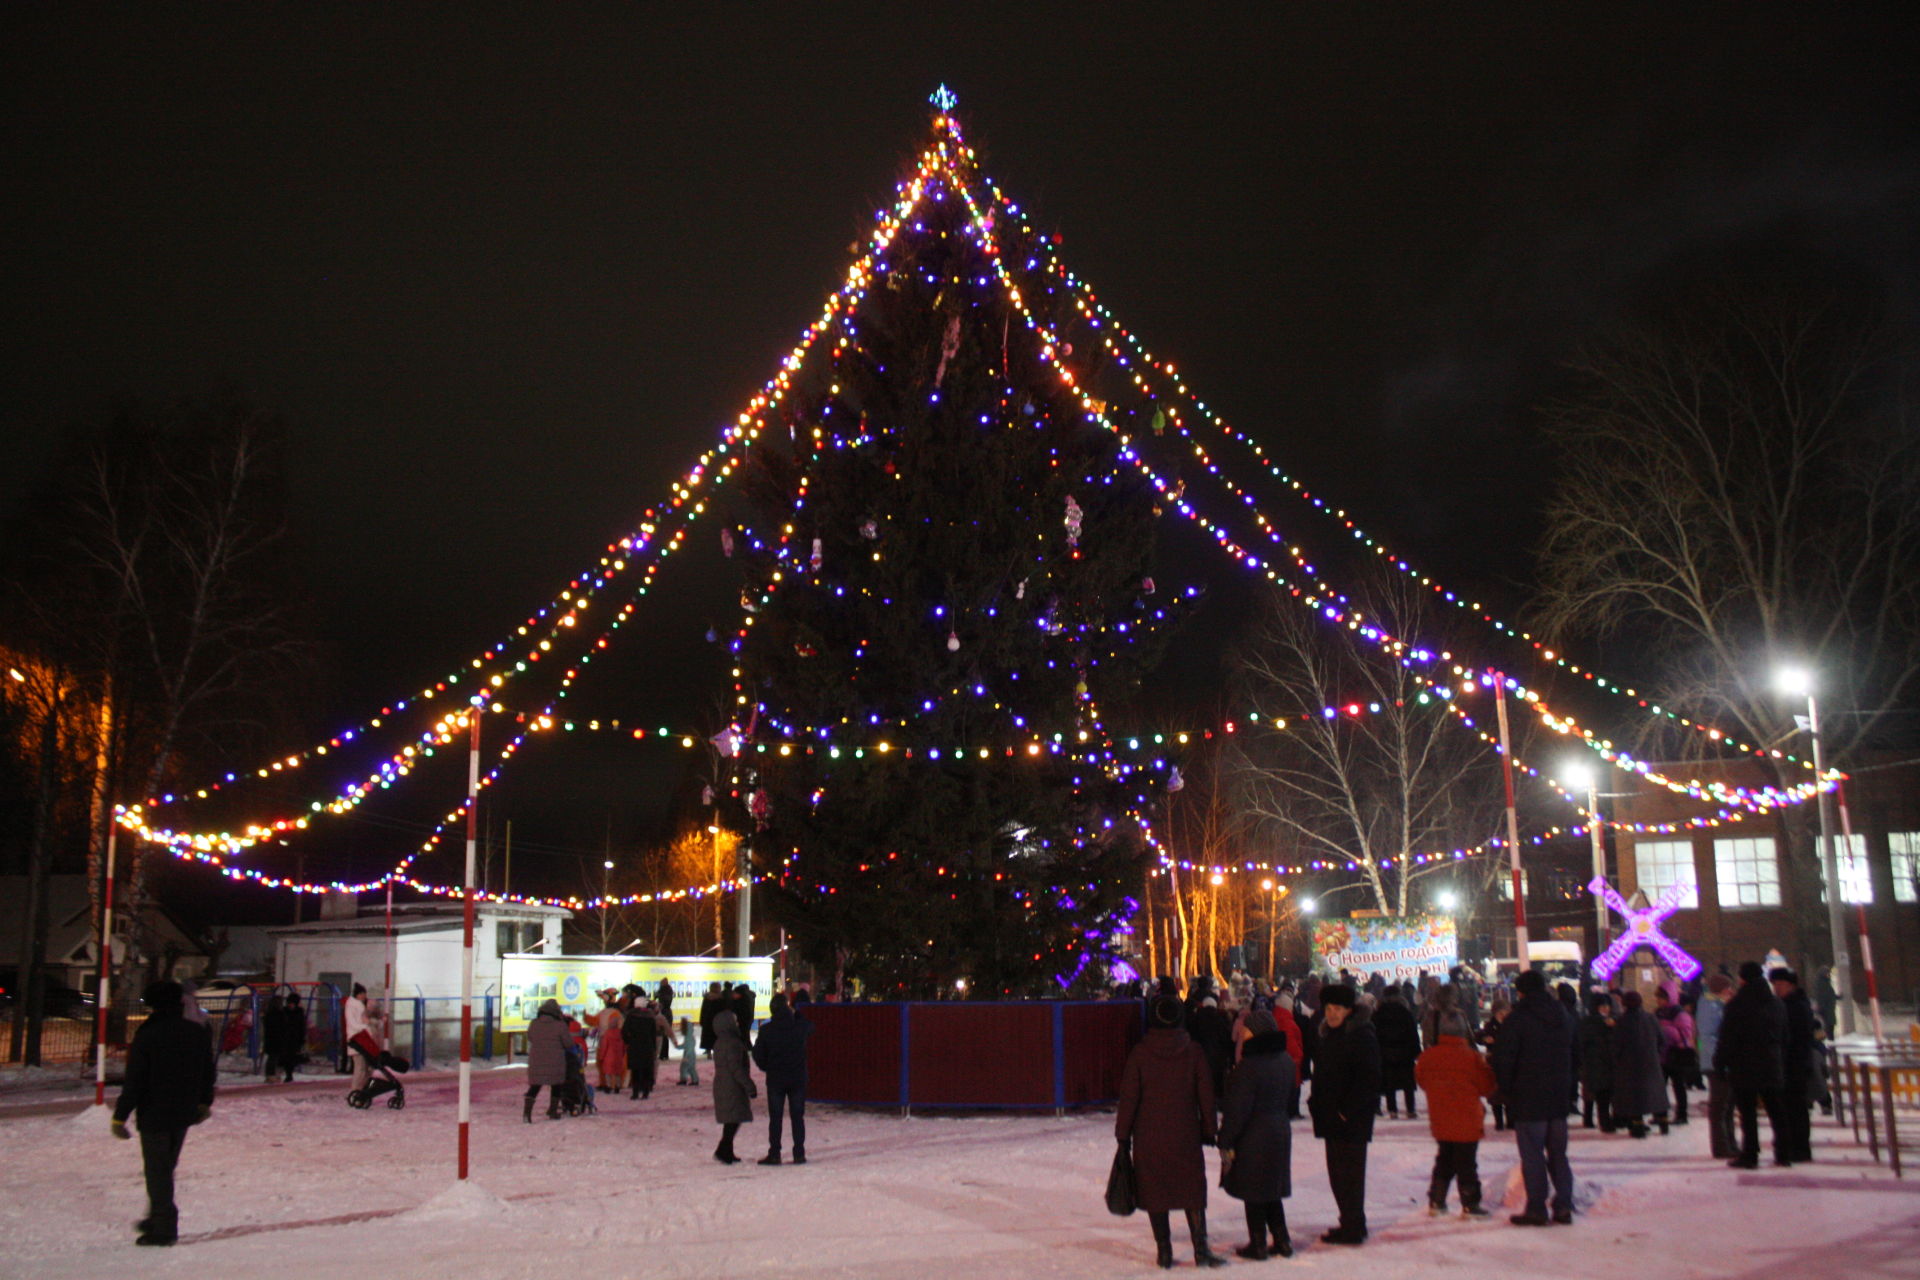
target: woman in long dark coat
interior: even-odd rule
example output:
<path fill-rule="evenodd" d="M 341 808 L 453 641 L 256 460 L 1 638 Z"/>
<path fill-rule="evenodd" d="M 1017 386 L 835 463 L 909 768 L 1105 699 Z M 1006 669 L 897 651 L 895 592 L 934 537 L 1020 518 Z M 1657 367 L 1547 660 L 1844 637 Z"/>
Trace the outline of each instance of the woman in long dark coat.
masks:
<path fill-rule="evenodd" d="M 713 1093 L 716 1122 L 722 1126 L 722 1136 L 714 1154 L 715 1159 L 727 1164 L 738 1162 L 733 1146 L 738 1128 L 754 1120 L 751 1099 L 758 1094 L 748 1066 L 748 1050 L 739 1030 L 738 1019 L 732 1011 L 723 1009 L 712 1020 L 714 1036 L 713 1059 L 715 1070 Z"/>
<path fill-rule="evenodd" d="M 1204 1146 L 1215 1137 L 1215 1099 L 1208 1059 L 1183 1028 L 1185 1007 L 1176 996 L 1158 996 L 1150 1004 L 1149 1031 L 1130 1053 L 1124 1068 L 1115 1131 L 1119 1143 L 1132 1146 L 1138 1206 L 1147 1212 L 1155 1240 L 1158 1266 L 1173 1266 L 1169 1212 L 1184 1209 L 1198 1266 L 1217 1267 L 1226 1262 L 1208 1248 L 1205 1212 L 1207 1193 Z"/>
<path fill-rule="evenodd" d="M 566 1081 L 566 1056 L 572 1041 L 566 1018 L 557 1001 L 549 998 L 541 1004 L 527 1031 L 528 1065 L 526 1079 L 528 1087 L 524 1096 L 523 1118 L 531 1124 L 533 1108 L 541 1087 L 549 1088 L 548 1118 L 558 1118 L 560 1103 L 559 1089 Z"/>
<path fill-rule="evenodd" d="M 1417 1118 L 1414 1064 L 1420 1050 L 1418 1022 L 1399 988 L 1389 985 L 1381 996 L 1372 1018 L 1381 1056 L 1382 1084 L 1388 1116 L 1398 1118 L 1398 1097 L 1404 1092 L 1409 1120 Z"/>
<path fill-rule="evenodd" d="M 1250 1242 L 1234 1251 L 1248 1260 L 1264 1260 L 1275 1254 L 1289 1258 L 1293 1251 L 1284 1211 L 1284 1198 L 1291 1194 L 1291 1137 L 1289 1115 L 1298 1073 L 1273 1013 L 1259 1008 L 1249 1014 L 1244 1025 L 1251 1034 L 1242 1049 L 1242 1059 L 1228 1078 L 1217 1143 L 1228 1163 L 1221 1184 L 1228 1194 L 1244 1202 Z"/>
<path fill-rule="evenodd" d="M 1589 1011 L 1579 1024 L 1578 1039 L 1580 1047 L 1580 1080 L 1584 1096 L 1584 1128 L 1594 1128 L 1596 1121 L 1603 1132 L 1612 1133 L 1615 1128 L 1612 1105 L 1616 1048 L 1611 998 L 1604 992 L 1593 992 L 1588 997 Z"/>
<path fill-rule="evenodd" d="M 1662 1038 L 1655 1019 L 1644 1008 L 1643 998 L 1637 991 L 1627 991 L 1621 998 L 1624 1007 L 1614 1028 L 1615 1042 L 1614 1083 L 1612 1106 L 1617 1123 L 1624 1123 L 1633 1138 L 1645 1138 L 1648 1132 L 1642 1116 L 1653 1115 L 1663 1134 L 1668 1132 L 1667 1096 L 1660 1061 Z"/>

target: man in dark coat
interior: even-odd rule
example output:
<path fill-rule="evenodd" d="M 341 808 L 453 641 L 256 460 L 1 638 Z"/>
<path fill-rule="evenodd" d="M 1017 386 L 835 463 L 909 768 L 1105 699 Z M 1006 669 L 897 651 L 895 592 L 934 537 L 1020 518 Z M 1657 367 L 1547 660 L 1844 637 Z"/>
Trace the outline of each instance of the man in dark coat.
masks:
<path fill-rule="evenodd" d="M 1356 991 L 1345 984 L 1325 987 L 1321 994 L 1323 1023 L 1315 1046 L 1312 1090 L 1307 1102 L 1315 1136 L 1324 1140 L 1329 1181 L 1340 1213 L 1340 1225 L 1322 1235 L 1324 1242 L 1358 1246 L 1366 1239 L 1365 1192 L 1367 1153 L 1381 1091 L 1381 1058 L 1369 1008 L 1356 1007 Z"/>
<path fill-rule="evenodd" d="M 1243 1046 L 1241 1060 L 1228 1079 L 1217 1143 L 1228 1163 L 1221 1185 L 1228 1194 L 1244 1202 L 1250 1242 L 1235 1252 L 1248 1260 L 1264 1260 L 1275 1254 L 1289 1258 L 1293 1252 L 1284 1211 L 1284 1197 L 1291 1194 L 1291 1138 L 1289 1114 L 1298 1083 L 1297 1072 L 1285 1037 L 1272 1010 L 1254 1009 L 1244 1021 L 1250 1036 Z"/>
<path fill-rule="evenodd" d="M 1216 1112 L 1211 1071 L 1205 1056 L 1183 1027 L 1185 1008 L 1178 996 L 1160 995 L 1149 1003 L 1149 1030 L 1129 1054 L 1123 1072 L 1114 1132 L 1119 1143 L 1132 1149 L 1137 1205 L 1148 1213 L 1160 1267 L 1173 1266 L 1169 1212 L 1184 1209 L 1198 1266 L 1217 1267 L 1226 1261 L 1209 1251 L 1205 1214 L 1207 1195 L 1204 1144 L 1214 1141 Z"/>
<path fill-rule="evenodd" d="M 784 994 L 775 994 L 770 1001 L 769 1017 L 752 1047 L 751 1056 L 766 1078 L 770 1144 L 768 1155 L 758 1163 L 765 1165 L 781 1164 L 783 1114 L 791 1109 L 793 1139 L 792 1164 L 806 1164 L 805 1096 L 807 1081 L 807 1044 L 815 1025 L 794 1015 Z"/>
<path fill-rule="evenodd" d="M 666 1022 L 638 988 L 629 988 L 635 993 L 620 1028 L 630 1073 L 630 1101 L 649 1097 L 657 1079 L 657 1049 L 669 1039 Z"/>
<path fill-rule="evenodd" d="M 1233 1022 L 1219 1007 L 1215 996 L 1208 994 L 1188 1013 L 1186 1026 L 1189 1034 L 1205 1055 L 1209 1064 L 1216 1100 L 1223 1096 L 1226 1073 L 1234 1060 Z"/>
<path fill-rule="evenodd" d="M 184 991 L 180 983 L 164 981 L 151 984 L 142 995 L 151 1012 L 129 1046 L 124 1086 L 113 1111 L 111 1129 L 116 1139 L 130 1139 L 126 1120 L 137 1115 L 148 1201 L 148 1215 L 137 1224 L 139 1246 L 169 1246 L 178 1238 L 178 1212 L 174 1200 L 174 1174 L 188 1128 L 207 1119 L 214 1096 L 215 1072 L 211 1038 L 207 1026 L 184 1018 Z"/>
<path fill-rule="evenodd" d="M 1615 1043 L 1614 1033 L 1615 1025 L 1610 997 L 1603 990 L 1588 994 L 1588 1011 L 1578 1026 L 1576 1038 L 1580 1054 L 1579 1072 L 1584 1095 L 1584 1128 L 1594 1128 L 1596 1123 L 1602 1132 L 1611 1134 L 1615 1128 L 1611 1104 L 1614 1083 Z"/>
<path fill-rule="evenodd" d="M 1573 1178 L 1567 1156 L 1567 1104 L 1575 1074 L 1574 1024 L 1562 1005 L 1548 991 L 1544 974 L 1530 969 L 1517 977 L 1516 990 L 1519 997 L 1495 1042 L 1493 1066 L 1520 1155 L 1527 1197 L 1525 1210 L 1509 1219 L 1516 1226 L 1570 1225 L 1573 1219 Z M 1549 1179 L 1553 1190 L 1552 1217 L 1547 1215 Z"/>
<path fill-rule="evenodd" d="M 1810 999 L 1791 970 L 1780 968 L 1770 974 L 1772 992 L 1780 999 L 1784 1010 L 1783 1065 L 1780 1113 L 1776 1122 L 1776 1163 L 1783 1166 L 1812 1160 L 1810 1124 L 1811 1090 L 1815 1053 L 1814 1010 Z"/>
<path fill-rule="evenodd" d="M 735 986 L 729 1007 L 734 1014 L 744 1043 L 751 1048 L 755 1038 L 754 1019 L 755 1015 L 756 993 L 750 984 L 743 982 Z"/>
<path fill-rule="evenodd" d="M 1380 1050 L 1382 1066 L 1382 1080 L 1388 1116 L 1398 1119 L 1400 1094 L 1405 1093 L 1408 1119 L 1417 1119 L 1415 1065 L 1419 1052 L 1419 1035 L 1417 1018 L 1397 987 L 1388 987 L 1373 1012 L 1372 1020 Z"/>
<path fill-rule="evenodd" d="M 724 993 L 720 982 L 712 982 L 703 997 L 698 1022 L 700 1033 L 699 1046 L 701 1051 L 710 1056 L 714 1041 L 713 1020 L 717 1012 L 730 1007 L 731 983 Z"/>
<path fill-rule="evenodd" d="M 1751 960 L 1740 965 L 1741 986 L 1726 1006 L 1712 1066 L 1727 1079 L 1740 1122 L 1741 1152 L 1728 1162 L 1731 1167 L 1749 1169 L 1758 1167 L 1759 1146 L 1757 1108 L 1764 1104 L 1774 1131 L 1776 1154 L 1781 1148 L 1780 1094 L 1784 1084 L 1783 1057 L 1786 1017 L 1784 1006 L 1769 987 L 1760 964 Z"/>
<path fill-rule="evenodd" d="M 1648 1130 L 1642 1117 L 1653 1116 L 1663 1134 L 1669 1133 L 1668 1098 L 1660 1061 L 1662 1039 L 1657 1020 L 1645 1010 L 1643 996 L 1637 991 L 1625 991 L 1620 998 L 1622 1006 L 1614 1030 L 1614 1083 L 1612 1105 L 1617 1123 L 1624 1123 L 1633 1139 L 1647 1138 Z"/>

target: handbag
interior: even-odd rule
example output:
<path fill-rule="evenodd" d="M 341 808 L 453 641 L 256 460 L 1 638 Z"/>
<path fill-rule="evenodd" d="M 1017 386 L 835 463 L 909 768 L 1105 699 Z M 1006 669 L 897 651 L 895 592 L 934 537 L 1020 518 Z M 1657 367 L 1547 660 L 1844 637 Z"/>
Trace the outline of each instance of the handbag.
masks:
<path fill-rule="evenodd" d="M 1137 1199 L 1134 1169 L 1129 1145 L 1123 1142 L 1118 1145 L 1110 1171 L 1106 1192 L 1106 1204 L 1108 1211 L 1116 1216 L 1129 1216 L 1137 1210 Z"/>

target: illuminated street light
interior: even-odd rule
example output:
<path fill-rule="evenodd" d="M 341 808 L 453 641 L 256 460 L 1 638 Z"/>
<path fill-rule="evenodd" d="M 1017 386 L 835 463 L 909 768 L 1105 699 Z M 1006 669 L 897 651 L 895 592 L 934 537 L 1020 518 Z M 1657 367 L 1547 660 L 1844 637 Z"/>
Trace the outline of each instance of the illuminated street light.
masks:
<path fill-rule="evenodd" d="M 1781 693 L 1806 699 L 1807 711 L 1802 726 L 1810 736 L 1816 784 L 1818 788 L 1817 802 L 1831 948 L 1833 959 L 1833 982 L 1837 995 L 1838 1033 L 1849 1034 L 1854 1030 L 1854 1013 L 1851 994 L 1851 966 L 1843 923 L 1842 890 L 1832 824 L 1831 792 L 1827 785 L 1813 675 L 1806 667 L 1788 666 L 1777 669 L 1774 682 Z"/>
<path fill-rule="evenodd" d="M 1444 911 L 1451 912 L 1457 908 L 1459 902 L 1457 894 L 1451 890 L 1444 890 L 1437 897 L 1438 904 Z"/>

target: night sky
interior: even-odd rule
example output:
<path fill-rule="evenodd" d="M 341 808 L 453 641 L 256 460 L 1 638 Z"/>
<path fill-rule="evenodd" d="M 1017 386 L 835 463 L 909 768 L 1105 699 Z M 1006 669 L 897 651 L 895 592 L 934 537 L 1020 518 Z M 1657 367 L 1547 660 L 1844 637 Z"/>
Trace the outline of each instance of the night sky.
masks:
<path fill-rule="evenodd" d="M 114 399 L 233 391 L 293 422 L 298 532 L 333 662 L 339 725 L 448 671 L 508 629 L 631 525 L 758 387 L 827 293 L 925 132 L 927 93 L 947 82 L 989 174 L 1063 238 L 1066 261 L 1215 407 L 1411 558 L 1512 614 L 1523 604 L 1548 457 L 1536 429 L 1560 362 L 1585 337 L 1722 269 L 1829 274 L 1879 290 L 1896 319 L 1920 320 L 1920 98 L 1914 6 L 1287 6 L 1278 17 L 1168 19 L 1165 6 L 866 6 L 701 6 L 687 19 L 658 6 L 454 7 L 12 5 L 0 19 L 5 148 L 0 503 L 16 502 L 58 431 Z M 632 665 L 578 705 L 599 713 L 691 717 L 712 706 L 707 625 L 727 621 L 717 555 L 678 563 L 625 645 Z M 555 849 L 657 829 L 677 758 L 578 764 Z M 1325 532 L 1278 503 L 1305 538 Z"/>

